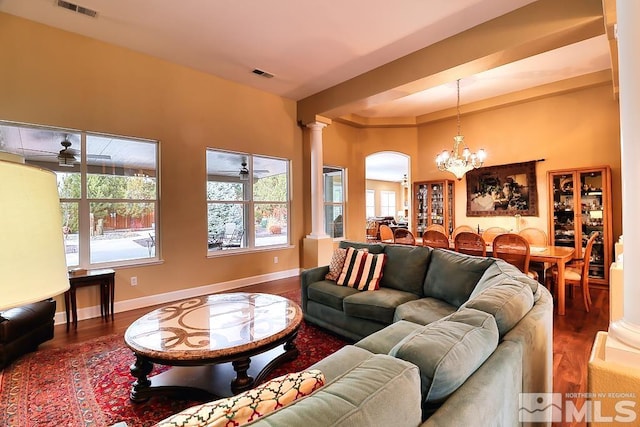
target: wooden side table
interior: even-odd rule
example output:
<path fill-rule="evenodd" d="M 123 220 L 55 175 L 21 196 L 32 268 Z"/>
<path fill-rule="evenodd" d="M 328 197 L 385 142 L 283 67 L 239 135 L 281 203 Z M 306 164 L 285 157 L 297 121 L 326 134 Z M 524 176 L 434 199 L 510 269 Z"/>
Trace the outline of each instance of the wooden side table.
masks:
<path fill-rule="evenodd" d="M 108 320 L 110 312 L 112 321 L 114 318 L 114 302 L 115 280 L 115 271 L 112 269 L 98 269 L 96 270 L 77 270 L 69 272 L 69 278 L 70 286 L 69 290 L 65 292 L 65 302 L 66 320 L 67 332 L 69 329 L 71 319 L 70 312 L 73 318 L 74 329 L 77 329 L 77 311 L 76 292 L 77 288 L 88 286 L 100 286 L 100 294 L 101 317 Z"/>

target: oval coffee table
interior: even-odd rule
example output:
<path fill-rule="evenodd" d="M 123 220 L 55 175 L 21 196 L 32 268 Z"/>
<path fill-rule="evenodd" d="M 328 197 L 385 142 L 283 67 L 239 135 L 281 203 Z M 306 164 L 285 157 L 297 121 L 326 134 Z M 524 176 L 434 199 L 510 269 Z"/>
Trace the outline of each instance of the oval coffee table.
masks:
<path fill-rule="evenodd" d="M 130 399 L 135 402 L 143 402 L 153 395 L 168 395 L 183 399 L 206 400 L 230 396 L 246 390 L 263 381 L 268 373 L 279 363 L 296 358 L 299 353 L 294 343 L 302 318 L 302 311 L 295 302 L 277 295 L 254 293 L 223 293 L 184 300 L 161 307 L 143 316 L 130 325 L 125 333 L 125 342 L 134 352 L 136 360 L 131 366 L 131 374 L 136 378 L 130 393 Z M 154 363 L 173 367 L 157 375 L 148 378 Z"/>

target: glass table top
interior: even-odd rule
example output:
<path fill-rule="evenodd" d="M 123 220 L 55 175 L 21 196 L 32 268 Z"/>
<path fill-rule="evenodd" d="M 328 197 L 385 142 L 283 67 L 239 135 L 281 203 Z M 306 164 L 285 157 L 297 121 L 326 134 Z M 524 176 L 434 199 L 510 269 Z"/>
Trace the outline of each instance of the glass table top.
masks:
<path fill-rule="evenodd" d="M 292 333 L 299 327 L 302 317 L 302 311 L 296 303 L 288 299 L 277 295 L 254 293 L 221 293 L 184 300 L 161 307 L 143 316 L 130 325 L 125 334 L 125 343 L 137 353 L 149 357 L 168 359 L 189 359 L 221 357 L 240 353 L 264 346 Z"/>

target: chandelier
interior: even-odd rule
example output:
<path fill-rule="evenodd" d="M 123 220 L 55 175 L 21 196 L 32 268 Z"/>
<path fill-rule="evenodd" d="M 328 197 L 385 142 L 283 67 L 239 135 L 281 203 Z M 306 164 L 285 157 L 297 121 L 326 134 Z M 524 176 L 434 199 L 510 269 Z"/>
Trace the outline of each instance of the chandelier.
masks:
<path fill-rule="evenodd" d="M 460 133 L 460 78 L 457 81 L 457 134 L 454 138 L 454 143 L 453 150 L 449 151 L 445 150 L 436 157 L 436 164 L 439 170 L 443 171 L 447 171 L 455 175 L 458 180 L 461 180 L 465 173 L 472 169 L 477 168 L 482 166 L 486 157 L 485 151 L 481 148 L 477 153 L 472 153 L 464 142 L 464 138 Z"/>

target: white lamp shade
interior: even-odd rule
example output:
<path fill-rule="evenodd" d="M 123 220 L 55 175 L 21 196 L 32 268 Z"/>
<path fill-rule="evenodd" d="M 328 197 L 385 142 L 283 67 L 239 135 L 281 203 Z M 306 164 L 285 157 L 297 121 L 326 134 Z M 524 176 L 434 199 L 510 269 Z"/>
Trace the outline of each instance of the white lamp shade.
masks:
<path fill-rule="evenodd" d="M 61 212 L 55 174 L 49 171 L 13 162 L 0 161 L 0 311 L 45 299 L 65 292 L 69 286 L 62 230 Z"/>

